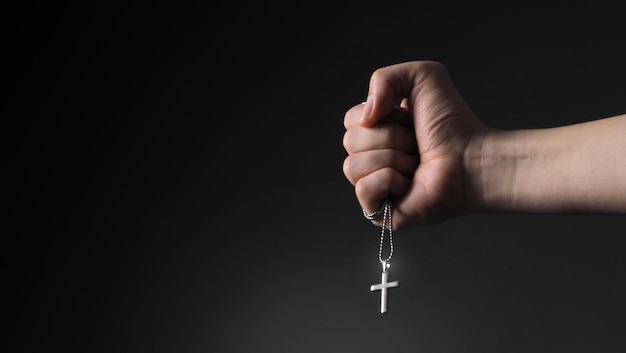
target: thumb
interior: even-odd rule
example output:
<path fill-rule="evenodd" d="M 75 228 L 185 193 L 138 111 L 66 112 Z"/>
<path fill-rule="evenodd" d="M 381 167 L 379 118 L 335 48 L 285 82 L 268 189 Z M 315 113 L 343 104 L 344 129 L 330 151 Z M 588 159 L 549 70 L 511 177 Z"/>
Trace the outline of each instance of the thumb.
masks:
<path fill-rule="evenodd" d="M 402 100 L 404 104 L 414 104 L 419 88 L 429 74 L 440 69 L 443 65 L 437 62 L 431 61 L 413 61 L 401 63 L 380 68 L 374 71 L 370 78 L 367 99 L 364 106 L 360 120 L 361 125 L 368 127 L 372 126 L 381 119 L 392 112 L 394 106 L 398 101 Z"/>
<path fill-rule="evenodd" d="M 398 98 L 402 98 L 402 93 L 398 93 L 397 86 L 403 86 L 398 81 L 404 80 L 403 73 L 400 68 L 393 66 L 388 67 L 380 68 L 374 71 L 370 78 L 369 87 L 367 97 L 360 121 L 361 125 L 368 127 L 372 126 L 381 119 L 392 112 L 394 105 Z"/>

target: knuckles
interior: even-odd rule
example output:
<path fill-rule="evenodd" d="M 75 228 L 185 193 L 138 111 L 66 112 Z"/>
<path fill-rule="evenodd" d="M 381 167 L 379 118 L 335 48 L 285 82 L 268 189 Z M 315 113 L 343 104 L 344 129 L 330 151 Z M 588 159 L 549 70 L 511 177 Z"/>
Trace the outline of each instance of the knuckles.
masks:
<path fill-rule="evenodd" d="M 354 129 L 348 129 L 344 134 L 342 143 L 344 148 L 349 154 L 354 153 L 356 148 L 356 144 L 354 136 Z"/>
<path fill-rule="evenodd" d="M 347 156 L 344 160 L 342 167 L 342 170 L 347 179 L 354 185 L 356 181 L 354 177 L 354 158 L 351 156 Z"/>

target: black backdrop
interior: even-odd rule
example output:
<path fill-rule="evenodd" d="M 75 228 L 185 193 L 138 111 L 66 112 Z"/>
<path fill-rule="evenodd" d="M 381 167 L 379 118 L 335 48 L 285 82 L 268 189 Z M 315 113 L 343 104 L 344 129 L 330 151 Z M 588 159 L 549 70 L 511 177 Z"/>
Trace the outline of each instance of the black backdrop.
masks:
<path fill-rule="evenodd" d="M 403 286 L 390 292 L 390 313 L 380 316 L 377 296 L 368 287 L 379 280 L 378 230 L 363 219 L 350 184 L 343 178 L 343 112 L 364 99 L 373 69 L 405 60 L 441 60 L 476 113 L 489 125 L 505 129 L 550 127 L 626 113 L 625 17 L 618 8 L 571 4 L 497 7 L 423 3 L 340 6 L 315 3 L 273 7 L 267 4 L 69 3 L 34 2 L 5 8 L 3 45 L 5 94 L 3 109 L 5 199 L 5 309 L 13 351 L 112 352 L 357 352 L 624 352 L 626 348 L 626 218 L 615 215 L 474 215 L 396 233 L 393 275 Z"/>

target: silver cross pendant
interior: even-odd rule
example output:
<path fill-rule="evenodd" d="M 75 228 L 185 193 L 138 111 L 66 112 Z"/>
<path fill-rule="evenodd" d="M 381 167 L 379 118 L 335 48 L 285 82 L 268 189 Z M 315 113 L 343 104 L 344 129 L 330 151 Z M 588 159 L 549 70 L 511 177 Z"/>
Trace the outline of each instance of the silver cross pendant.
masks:
<path fill-rule="evenodd" d="M 390 265 L 386 260 L 382 262 L 383 269 L 381 277 L 381 283 L 379 284 L 371 285 L 370 291 L 375 291 L 380 290 L 381 292 L 380 305 L 381 303 L 381 313 L 387 313 L 387 304 L 388 288 L 392 288 L 400 286 L 398 281 L 388 282 L 389 269 Z"/>

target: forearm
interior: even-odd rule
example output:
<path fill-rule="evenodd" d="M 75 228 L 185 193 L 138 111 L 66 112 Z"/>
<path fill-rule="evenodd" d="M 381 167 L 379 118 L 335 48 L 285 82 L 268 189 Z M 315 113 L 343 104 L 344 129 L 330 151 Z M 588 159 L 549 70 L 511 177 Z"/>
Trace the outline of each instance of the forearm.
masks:
<path fill-rule="evenodd" d="M 471 193 L 475 198 L 471 205 L 474 212 L 551 213 L 584 212 L 603 213 L 626 213 L 626 114 L 615 117 L 555 128 L 505 131 L 492 129 L 478 137 L 471 145 L 466 157 L 469 174 Z"/>

